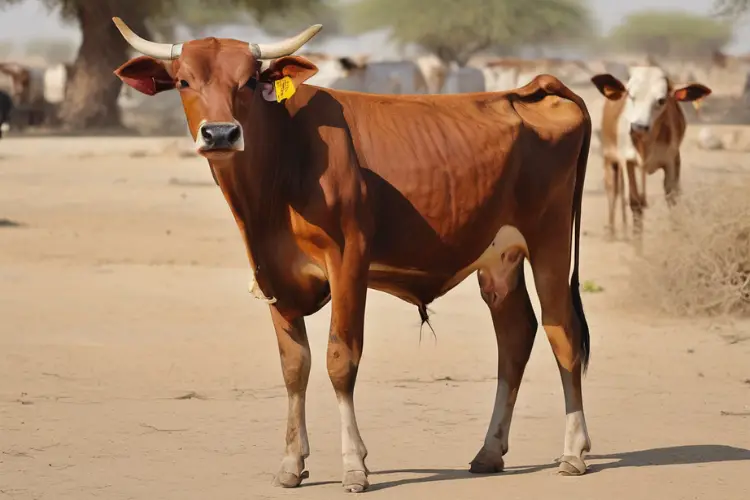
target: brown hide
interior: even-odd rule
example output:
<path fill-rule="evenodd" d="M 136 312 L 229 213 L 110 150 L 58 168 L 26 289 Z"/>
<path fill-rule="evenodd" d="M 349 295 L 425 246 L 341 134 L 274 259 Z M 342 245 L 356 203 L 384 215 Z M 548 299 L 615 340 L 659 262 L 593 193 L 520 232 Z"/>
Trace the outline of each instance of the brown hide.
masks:
<path fill-rule="evenodd" d="M 498 342 L 498 391 L 492 421 L 484 445 L 470 465 L 471 472 L 501 472 L 510 418 L 538 325 L 525 285 L 523 259 L 529 258 L 542 310 L 542 323 L 559 366 L 565 397 L 566 425 L 565 452 L 559 461 L 561 474 L 580 475 L 587 471 L 582 455 L 591 449 L 583 413 L 581 378 L 589 358 L 589 335 L 579 289 L 579 255 L 582 195 L 591 133 L 591 121 L 583 100 L 551 75 L 541 75 L 522 88 L 507 92 L 442 95 L 379 95 L 323 89 L 305 83 L 318 69 L 305 58 L 288 56 L 275 59 L 264 72 L 247 43 L 209 38 L 185 43 L 177 60 L 165 63 L 146 57 L 131 60 L 115 72 L 124 81 L 148 95 L 178 87 L 193 138 L 205 139 L 206 122 L 241 131 L 243 140 L 206 148 L 197 141 L 227 201 L 243 237 L 258 289 L 268 298 L 289 400 L 286 452 L 276 482 L 284 487 L 297 487 L 306 476 L 305 461 L 309 454 L 304 411 L 311 356 L 303 317 L 332 302 L 326 366 L 341 411 L 343 487 L 356 493 L 368 488 L 367 452 L 354 417 L 354 386 L 363 349 L 367 288 L 380 289 L 418 306 L 421 318 L 426 319 L 426 306 L 477 270 L 481 296 L 491 311 Z M 280 104 L 270 97 L 274 81 L 289 77 L 297 92 Z M 170 53 L 174 47 L 161 47 L 160 54 Z M 569 274 L 572 252 L 575 256 L 571 278 Z"/>
<path fill-rule="evenodd" d="M 451 279 L 480 256 L 502 225 L 514 225 L 533 243 L 542 244 L 545 228 L 535 224 L 546 211 L 567 208 L 571 218 L 577 161 L 586 138 L 585 114 L 572 102 L 541 94 L 538 81 L 516 93 L 431 97 L 386 97 L 302 87 L 284 109 L 255 96 L 250 105 L 251 115 L 242 121 L 248 136 L 256 138 L 250 149 L 226 161 L 211 161 L 221 186 L 244 233 L 259 284 L 266 296 L 278 298 L 277 306 L 293 315 L 313 312 L 326 303 L 328 291 L 326 280 L 305 275 L 303 268 L 309 263 L 328 274 L 326 253 L 342 248 L 348 228 L 370 241 L 370 261 L 399 271 L 370 270 L 368 286 L 391 293 L 417 305 L 426 305 L 449 289 Z"/>
<path fill-rule="evenodd" d="M 329 254 L 342 248 L 348 230 L 367 240 L 372 269 L 368 284 L 423 307 L 456 285 L 454 278 L 482 254 L 502 225 L 515 225 L 528 241 L 541 245 L 546 231 L 537 222 L 546 212 L 567 210 L 567 218 L 573 217 L 573 191 L 579 159 L 586 156 L 591 127 L 584 103 L 553 76 L 541 76 L 518 91 L 438 96 L 384 96 L 324 89 L 301 84 L 316 72 L 315 65 L 299 57 L 276 61 L 260 80 L 271 80 L 288 73 L 296 79 L 297 93 L 282 105 L 264 100 L 259 89 L 253 91 L 238 84 L 252 78 L 258 66 L 244 44 L 221 45 L 222 57 L 216 57 L 221 43 L 216 38 L 186 44 L 180 58 L 150 80 L 159 90 L 184 77 L 195 82 L 181 91 L 190 129 L 195 138 L 201 120 L 229 121 L 234 117 L 243 125 L 248 144 L 245 151 L 224 157 L 207 157 L 244 236 L 258 284 L 266 296 L 278 299 L 277 307 L 291 316 L 316 312 L 328 299 Z M 126 80 L 133 61 L 118 69 L 118 75 Z"/>

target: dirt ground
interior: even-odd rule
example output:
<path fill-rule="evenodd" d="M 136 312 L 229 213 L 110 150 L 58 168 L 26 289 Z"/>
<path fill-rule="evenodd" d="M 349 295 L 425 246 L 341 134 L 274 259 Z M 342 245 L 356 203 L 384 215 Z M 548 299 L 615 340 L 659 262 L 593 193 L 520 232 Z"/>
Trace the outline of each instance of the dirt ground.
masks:
<path fill-rule="evenodd" d="M 0 499 L 188 499 L 335 498 L 342 495 L 338 412 L 324 365 L 330 305 L 307 321 L 314 356 L 307 411 L 312 454 L 307 462 L 310 477 L 299 490 L 278 490 L 270 484 L 282 457 L 287 406 L 275 339 L 266 306 L 247 294 L 249 271 L 241 238 L 203 159 L 179 156 L 175 139 L 10 138 L 0 141 Z M 602 240 L 606 206 L 600 162 L 594 145 L 583 209 L 582 280 L 592 280 L 604 290 L 583 295 L 592 335 L 592 363 L 584 384 L 585 409 L 593 445 L 589 475 L 571 478 L 559 477 L 552 461 L 562 452 L 564 424 L 562 388 L 552 353 L 543 331 L 539 332 L 515 411 L 505 473 L 493 476 L 470 476 L 467 465 L 482 444 L 495 394 L 496 352 L 491 320 L 472 277 L 432 305 L 436 339 L 426 329 L 420 338 L 417 309 L 389 296 L 371 291 L 368 302 L 365 351 L 357 388 L 358 419 L 369 454 L 371 496 L 390 499 L 551 498 L 603 499 L 750 499 L 750 321 L 676 319 L 631 306 L 626 282 L 632 250 L 628 242 Z M 688 142 L 684 155 L 684 188 L 729 175 L 748 181 L 750 153 L 700 151 Z M 661 204 L 661 173 L 650 178 L 650 201 Z"/>

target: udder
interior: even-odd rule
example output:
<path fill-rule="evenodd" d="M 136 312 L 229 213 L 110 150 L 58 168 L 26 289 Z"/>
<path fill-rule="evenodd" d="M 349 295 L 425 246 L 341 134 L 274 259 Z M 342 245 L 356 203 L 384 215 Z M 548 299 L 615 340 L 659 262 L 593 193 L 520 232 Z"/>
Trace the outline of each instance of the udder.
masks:
<path fill-rule="evenodd" d="M 499 306 L 510 291 L 514 289 L 517 284 L 518 276 L 518 268 L 522 263 L 524 255 L 524 251 L 520 248 L 516 247 L 511 247 L 500 253 L 499 258 L 494 259 L 478 270 L 477 274 L 482 298 L 492 308 Z"/>

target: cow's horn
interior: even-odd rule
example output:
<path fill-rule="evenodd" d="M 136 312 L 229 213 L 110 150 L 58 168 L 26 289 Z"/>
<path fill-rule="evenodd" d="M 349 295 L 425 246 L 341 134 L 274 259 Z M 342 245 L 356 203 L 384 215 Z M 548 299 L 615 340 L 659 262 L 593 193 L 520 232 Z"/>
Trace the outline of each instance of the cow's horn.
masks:
<path fill-rule="evenodd" d="M 271 59 L 291 55 L 306 43 L 321 30 L 322 24 L 316 24 L 308 28 L 295 36 L 275 43 L 263 44 L 249 44 L 253 55 L 258 59 Z"/>
<path fill-rule="evenodd" d="M 113 21 L 124 38 L 132 48 L 143 54 L 157 59 L 168 60 L 176 59 L 180 56 L 182 49 L 182 44 L 169 44 L 152 42 L 142 38 L 136 34 L 118 17 L 112 17 Z"/>

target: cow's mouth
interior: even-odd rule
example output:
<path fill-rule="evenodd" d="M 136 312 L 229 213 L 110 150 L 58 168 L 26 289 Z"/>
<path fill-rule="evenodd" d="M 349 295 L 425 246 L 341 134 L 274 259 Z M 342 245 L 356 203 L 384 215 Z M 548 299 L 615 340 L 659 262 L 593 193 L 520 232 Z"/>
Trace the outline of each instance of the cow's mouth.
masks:
<path fill-rule="evenodd" d="M 211 149 L 202 149 L 198 150 L 198 153 L 205 158 L 209 160 L 223 160 L 228 159 L 238 152 L 236 149 L 230 148 L 213 148 Z"/>

